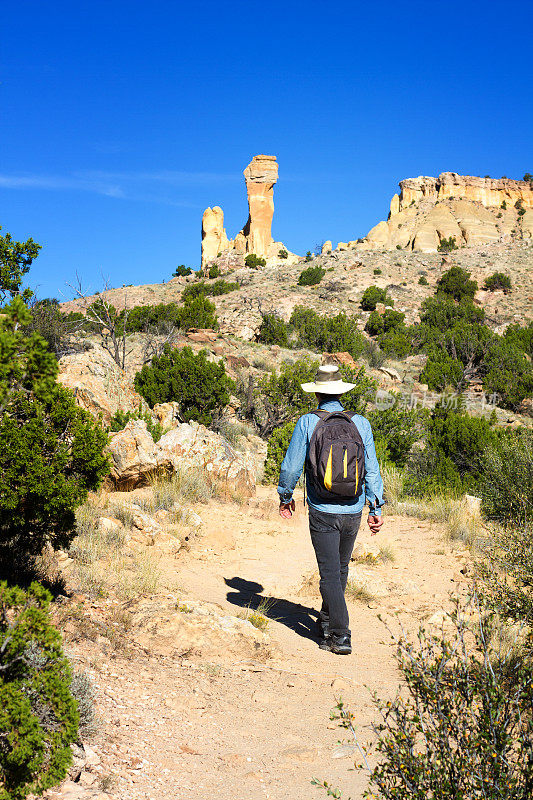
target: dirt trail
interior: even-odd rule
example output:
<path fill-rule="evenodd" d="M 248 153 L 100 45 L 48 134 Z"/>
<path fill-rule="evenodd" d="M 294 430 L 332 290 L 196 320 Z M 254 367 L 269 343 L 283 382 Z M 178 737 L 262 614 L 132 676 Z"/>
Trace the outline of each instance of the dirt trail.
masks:
<path fill-rule="evenodd" d="M 192 657 L 176 660 L 145 656 L 105 658 L 90 667 L 99 690 L 99 708 L 105 724 L 94 743 L 104 773 L 118 776 L 112 795 L 123 800 L 263 800 L 306 800 L 324 795 L 309 782 L 316 775 L 343 789 L 345 797 L 360 798 L 367 781 L 365 773 L 353 770 L 353 747 L 338 748 L 344 732 L 329 723 L 329 712 L 340 694 L 355 715 L 361 740 L 369 739 L 368 725 L 375 716 L 369 693 L 375 690 L 384 698 L 393 694 L 399 682 L 389 637 L 377 614 L 414 632 L 421 620 L 448 606 L 448 593 L 460 582 L 468 554 L 446 543 L 441 527 L 409 518 L 388 516 L 378 539 L 362 526 L 358 541 L 390 545 L 396 557 L 390 563 L 358 567 L 382 596 L 363 602 L 349 602 L 354 653 L 344 658 L 319 650 L 313 633 L 319 601 L 312 575 L 316 567 L 303 507 L 290 522 L 277 516 L 272 489 L 258 488 L 258 497 L 245 506 L 217 503 L 198 508 L 206 531 L 179 559 L 162 562 L 163 583 L 178 588 L 179 597 L 212 602 L 234 616 L 266 597 L 275 599 L 268 628 L 273 654 L 268 660 L 233 659 L 223 652 L 208 661 Z"/>

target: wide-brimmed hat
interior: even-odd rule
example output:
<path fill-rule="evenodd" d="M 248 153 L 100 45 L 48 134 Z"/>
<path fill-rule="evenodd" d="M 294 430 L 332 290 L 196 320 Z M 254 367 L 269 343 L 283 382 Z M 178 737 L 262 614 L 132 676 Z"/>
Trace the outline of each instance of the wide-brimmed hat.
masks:
<path fill-rule="evenodd" d="M 335 395 L 342 394 L 354 388 L 355 384 L 348 383 L 344 382 L 338 366 L 330 364 L 320 366 L 315 377 L 315 382 L 301 384 L 303 390 L 307 392 L 317 392 L 321 394 L 328 394 Z"/>

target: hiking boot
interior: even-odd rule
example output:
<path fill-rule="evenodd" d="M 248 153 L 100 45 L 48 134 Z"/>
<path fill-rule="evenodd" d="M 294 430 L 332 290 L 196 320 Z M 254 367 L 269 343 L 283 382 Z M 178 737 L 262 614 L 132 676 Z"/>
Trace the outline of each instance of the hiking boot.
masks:
<path fill-rule="evenodd" d="M 331 635 L 328 639 L 328 648 L 333 653 L 341 655 L 347 655 L 352 653 L 351 638 L 349 635 L 339 636 Z"/>
<path fill-rule="evenodd" d="M 319 648 L 325 650 L 330 650 L 330 642 L 329 627 L 328 623 L 324 622 L 319 618 L 317 621 L 317 629 L 319 644 Z"/>

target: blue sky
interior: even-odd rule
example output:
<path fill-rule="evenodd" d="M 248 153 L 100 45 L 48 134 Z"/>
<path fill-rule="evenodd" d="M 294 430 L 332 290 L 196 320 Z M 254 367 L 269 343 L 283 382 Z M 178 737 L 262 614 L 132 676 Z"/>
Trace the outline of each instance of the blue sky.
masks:
<path fill-rule="evenodd" d="M 529 0 L 506 2 L 313 2 L 184 3 L 165 0 L 54 1 L 4 0 L 0 52 L 1 125 L 0 130 L 0 226 L 18 239 L 33 238 L 44 246 L 28 281 L 43 296 L 70 297 L 77 272 L 87 290 L 101 289 L 103 284 L 148 283 L 169 278 L 177 264 L 199 265 L 202 211 L 209 205 L 222 205 L 228 235 L 234 236 L 248 217 L 242 170 L 255 153 L 276 154 L 281 174 L 275 189 L 274 237 L 301 254 L 325 239 L 348 241 L 362 235 L 387 214 L 389 200 L 401 178 L 450 170 L 465 174 L 520 177 L 533 169 L 533 124 L 531 38 L 533 7 Z"/>

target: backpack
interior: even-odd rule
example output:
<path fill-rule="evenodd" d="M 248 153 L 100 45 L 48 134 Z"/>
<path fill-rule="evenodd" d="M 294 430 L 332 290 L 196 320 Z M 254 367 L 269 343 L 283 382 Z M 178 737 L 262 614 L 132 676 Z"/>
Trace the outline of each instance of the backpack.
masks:
<path fill-rule="evenodd" d="M 327 412 L 319 409 L 312 412 L 318 416 L 319 420 L 311 436 L 305 471 L 307 487 L 312 486 L 313 495 L 323 501 L 333 503 L 349 499 L 355 502 L 360 496 L 364 485 L 365 469 L 364 445 L 360 434 L 352 419 L 356 412 L 344 411 Z"/>

